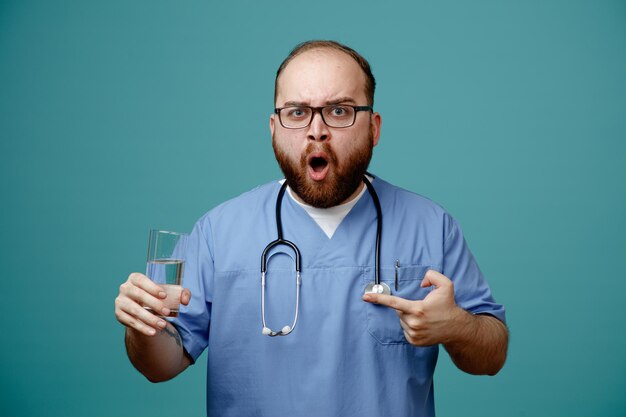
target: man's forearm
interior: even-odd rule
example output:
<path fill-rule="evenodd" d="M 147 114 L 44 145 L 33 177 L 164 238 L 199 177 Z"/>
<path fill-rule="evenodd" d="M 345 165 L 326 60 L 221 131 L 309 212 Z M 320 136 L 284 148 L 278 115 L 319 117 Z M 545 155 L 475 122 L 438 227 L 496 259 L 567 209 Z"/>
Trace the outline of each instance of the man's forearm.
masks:
<path fill-rule="evenodd" d="M 454 327 L 454 338 L 443 344 L 456 366 L 467 373 L 480 375 L 484 374 L 495 375 L 503 366 L 507 356 L 508 340 L 508 331 L 505 325 L 499 320 L 492 316 L 486 315 L 474 315 L 460 308 Z"/>
<path fill-rule="evenodd" d="M 177 330 L 171 323 L 167 323 L 166 327 L 156 335 L 152 336 L 147 336 L 131 328 L 126 329 L 125 342 L 128 356 L 131 362 L 139 372 L 152 382 L 160 382 L 168 380 L 176 376 L 190 365 L 191 361 L 184 352 L 181 338 Z"/>

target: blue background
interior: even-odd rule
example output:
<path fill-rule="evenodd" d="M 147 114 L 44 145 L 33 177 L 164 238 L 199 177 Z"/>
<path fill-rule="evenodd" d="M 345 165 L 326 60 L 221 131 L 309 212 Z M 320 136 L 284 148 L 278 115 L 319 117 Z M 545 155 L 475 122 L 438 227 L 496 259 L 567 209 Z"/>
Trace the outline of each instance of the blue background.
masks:
<path fill-rule="evenodd" d="M 341 2 L 7 1 L 0 1 L 0 217 L 3 330 L 0 351 L 0 414 L 4 416 L 204 416 L 205 359 L 170 383 L 152 385 L 134 370 L 124 355 L 123 328 L 115 321 L 113 301 L 129 272 L 143 271 L 149 227 L 189 231 L 197 218 L 214 205 L 281 175 L 271 151 L 268 121 L 273 105 L 273 84 L 276 67 L 296 43 L 312 38 L 332 38 L 349 44 L 369 59 L 378 82 L 375 108 L 383 115 L 383 131 L 370 170 L 386 180 L 437 200 L 457 218 L 498 300 L 506 305 L 512 335 L 508 363 L 497 377 L 475 377 L 460 373 L 443 352 L 436 374 L 436 404 L 439 416 L 626 416 L 626 317 L 623 306 L 626 283 L 623 260 L 626 211 L 626 1 L 489 1 Z"/>

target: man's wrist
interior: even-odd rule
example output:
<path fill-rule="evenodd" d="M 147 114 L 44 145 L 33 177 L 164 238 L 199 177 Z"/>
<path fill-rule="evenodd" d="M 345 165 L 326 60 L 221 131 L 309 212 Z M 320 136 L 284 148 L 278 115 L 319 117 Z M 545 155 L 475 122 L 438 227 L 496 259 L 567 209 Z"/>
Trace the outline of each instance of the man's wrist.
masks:
<path fill-rule="evenodd" d="M 466 335 L 472 333 L 472 327 L 474 324 L 473 319 L 474 319 L 473 315 L 461 307 L 455 305 L 450 314 L 450 318 L 448 327 L 449 331 L 443 343 L 447 348 L 456 345 L 465 343 Z"/>

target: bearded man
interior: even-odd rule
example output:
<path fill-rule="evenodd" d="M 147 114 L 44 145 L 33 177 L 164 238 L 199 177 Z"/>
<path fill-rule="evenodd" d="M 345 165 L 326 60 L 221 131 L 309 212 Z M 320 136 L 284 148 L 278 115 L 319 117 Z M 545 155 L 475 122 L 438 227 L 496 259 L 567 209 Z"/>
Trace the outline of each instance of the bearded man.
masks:
<path fill-rule="evenodd" d="M 116 300 L 116 317 L 126 328 L 126 345 L 130 360 L 151 382 L 169 380 L 187 368 L 207 349 L 207 415 L 214 416 L 434 416 L 433 375 L 440 345 L 444 346 L 459 369 L 472 374 L 496 374 L 505 363 L 508 341 L 504 307 L 496 303 L 456 221 L 438 205 L 423 197 L 392 185 L 366 171 L 381 133 L 381 115 L 374 111 L 375 80 L 367 61 L 353 49 L 333 41 L 311 41 L 298 45 L 278 68 L 275 84 L 275 109 L 269 120 L 274 152 L 285 178 L 262 186 L 218 206 L 201 218 L 191 233 L 185 258 L 185 285 L 179 317 L 167 321 L 144 308 L 167 315 L 162 289 L 141 273 L 130 274 Z"/>

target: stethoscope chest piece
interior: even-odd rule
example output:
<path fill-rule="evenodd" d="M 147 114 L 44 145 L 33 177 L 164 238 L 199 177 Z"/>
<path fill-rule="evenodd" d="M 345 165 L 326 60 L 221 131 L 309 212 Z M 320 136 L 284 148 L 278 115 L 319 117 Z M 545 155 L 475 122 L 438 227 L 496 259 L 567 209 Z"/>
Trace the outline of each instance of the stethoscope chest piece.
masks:
<path fill-rule="evenodd" d="M 390 295 L 391 293 L 391 289 L 386 283 L 382 282 L 378 284 L 374 282 L 370 282 L 366 287 L 364 291 L 364 293 L 370 293 L 381 294 Z"/>

